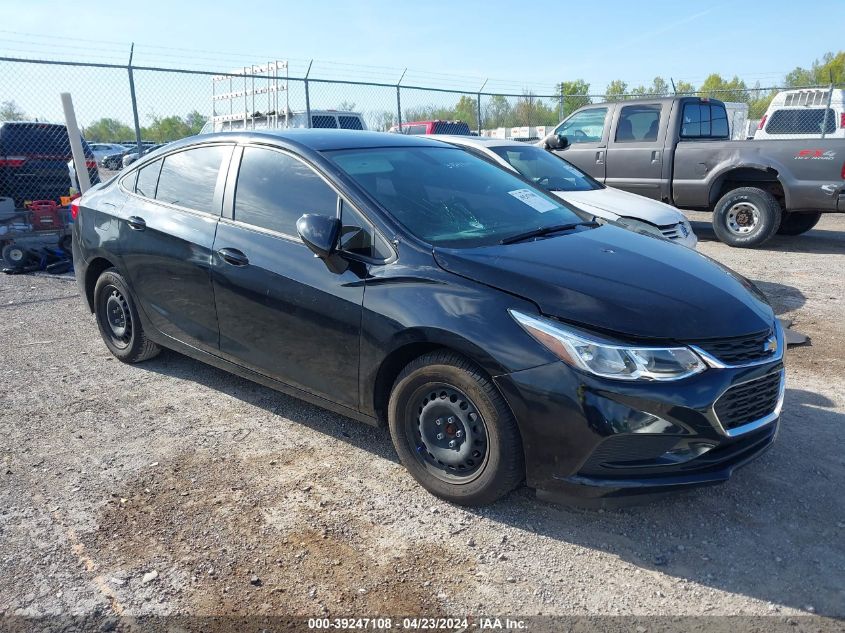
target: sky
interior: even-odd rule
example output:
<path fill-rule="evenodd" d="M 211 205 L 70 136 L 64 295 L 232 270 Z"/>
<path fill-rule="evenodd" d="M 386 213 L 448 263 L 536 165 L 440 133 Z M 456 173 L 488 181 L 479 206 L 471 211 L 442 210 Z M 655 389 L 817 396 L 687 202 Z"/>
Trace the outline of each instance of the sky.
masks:
<path fill-rule="evenodd" d="M 466 0 L 415 2 L 377 0 L 243 3 L 183 0 L 133 2 L 0 1 L 1 14 L 15 17 L 0 22 L 0 56 L 120 63 L 127 62 L 130 42 L 135 42 L 135 64 L 223 71 L 272 59 L 290 59 L 292 74 L 302 74 L 313 58 L 312 77 L 396 82 L 407 67 L 403 84 L 478 90 L 486 80 L 486 91 L 550 93 L 559 81 L 584 78 L 599 95 L 612 79 L 623 79 L 630 87 L 651 82 L 655 75 L 700 84 L 710 72 L 740 76 L 748 84 L 777 85 L 786 73 L 843 46 L 841 20 L 828 19 L 840 0 L 696 2 L 646 0 L 574 2 L 541 0 L 516 2 Z M 3 68 L 0 61 L 0 100 L 34 101 L 33 95 L 23 96 L 31 79 L 39 92 L 49 70 L 30 67 Z M 105 80 L 72 68 L 65 75 L 68 84 L 97 81 L 107 100 L 109 82 L 123 80 L 116 75 Z M 209 93 L 207 77 L 196 89 Z M 167 95 L 148 100 L 159 104 Z M 194 93 L 182 101 L 196 100 Z"/>

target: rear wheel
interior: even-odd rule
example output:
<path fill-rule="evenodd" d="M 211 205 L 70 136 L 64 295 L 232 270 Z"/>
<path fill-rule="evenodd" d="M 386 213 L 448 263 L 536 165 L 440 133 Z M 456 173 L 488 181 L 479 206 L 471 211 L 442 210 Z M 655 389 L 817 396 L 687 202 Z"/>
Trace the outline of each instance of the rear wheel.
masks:
<path fill-rule="evenodd" d="M 397 378 L 390 397 L 388 416 L 391 436 L 399 457 L 414 478 L 430 492 L 451 502 L 466 505 L 482 505 L 492 503 L 512 490 L 523 480 L 524 472 L 521 438 L 515 421 L 506 403 L 490 379 L 470 361 L 451 352 L 441 351 L 424 355 L 411 362 Z"/>
<path fill-rule="evenodd" d="M 802 234 L 814 228 L 821 218 L 821 212 L 800 213 L 792 212 L 787 212 L 782 215 L 781 223 L 776 233 L 780 235 L 794 236 Z"/>
<path fill-rule="evenodd" d="M 114 269 L 108 269 L 101 274 L 97 281 L 94 292 L 94 302 L 96 319 L 102 338 L 113 355 L 120 360 L 127 363 L 136 363 L 153 357 L 160 352 L 160 347 L 146 337 L 135 306 L 134 300 L 123 277 Z"/>
<path fill-rule="evenodd" d="M 13 243 L 9 243 L 4 246 L 2 250 L 2 258 L 6 266 L 14 270 L 20 270 L 26 266 L 30 259 L 29 253 L 23 248 Z"/>
<path fill-rule="evenodd" d="M 713 228 L 720 241 L 735 247 L 754 247 L 762 245 L 776 233 L 781 222 L 782 211 L 777 199 L 765 190 L 754 187 L 742 187 L 728 192 L 718 202 L 713 213 Z"/>

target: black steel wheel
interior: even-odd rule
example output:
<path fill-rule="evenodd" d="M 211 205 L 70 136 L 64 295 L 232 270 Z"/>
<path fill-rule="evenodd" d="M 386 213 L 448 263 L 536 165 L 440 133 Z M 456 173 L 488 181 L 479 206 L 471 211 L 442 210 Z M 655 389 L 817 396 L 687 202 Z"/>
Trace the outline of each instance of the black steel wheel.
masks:
<path fill-rule="evenodd" d="M 515 488 L 524 478 L 524 460 L 521 439 L 516 422 L 507 404 L 490 378 L 471 361 L 455 353 L 443 350 L 426 354 L 412 361 L 397 377 L 392 390 L 388 407 L 388 419 L 392 440 L 402 462 L 417 481 L 430 492 L 446 500 L 465 505 L 482 505 L 492 503 Z"/>
<path fill-rule="evenodd" d="M 95 315 L 102 338 L 113 355 L 123 362 L 132 363 L 143 361 L 158 354 L 161 348 L 146 337 L 131 294 L 123 277 L 113 268 L 102 273 L 96 283 L 94 294 Z"/>
<path fill-rule="evenodd" d="M 30 259 L 30 255 L 27 250 L 16 244 L 12 243 L 7 243 L 2 250 L 2 259 L 7 267 L 14 270 L 18 270 L 26 267 Z"/>

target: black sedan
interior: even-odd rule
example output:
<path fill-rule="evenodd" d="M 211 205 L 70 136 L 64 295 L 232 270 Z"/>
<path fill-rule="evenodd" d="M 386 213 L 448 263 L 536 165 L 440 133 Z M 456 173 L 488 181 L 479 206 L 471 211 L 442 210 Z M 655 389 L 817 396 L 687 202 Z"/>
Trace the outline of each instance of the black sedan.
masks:
<path fill-rule="evenodd" d="M 600 497 L 667 490 L 723 481 L 773 442 L 784 393 L 783 336 L 770 307 L 751 282 L 697 253 L 658 237 L 598 222 L 511 173 L 466 152 L 430 139 L 355 131 L 293 130 L 195 136 L 144 157 L 117 179 L 91 190 L 76 204 L 73 247 L 77 279 L 109 350 L 129 364 L 151 358 L 164 346 L 362 421 L 388 427 L 399 457 L 413 476 L 432 493 L 461 504 L 492 503 L 522 482 L 547 493 Z"/>

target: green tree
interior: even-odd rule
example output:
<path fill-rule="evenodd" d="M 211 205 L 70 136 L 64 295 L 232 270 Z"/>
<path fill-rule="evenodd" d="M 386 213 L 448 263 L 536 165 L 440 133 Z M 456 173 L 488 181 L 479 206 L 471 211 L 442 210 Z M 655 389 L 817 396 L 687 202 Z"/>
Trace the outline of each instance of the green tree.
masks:
<path fill-rule="evenodd" d="M 19 108 L 15 101 L 11 100 L 0 102 L 0 121 L 16 121 L 25 120 L 27 117 L 23 110 Z"/>
<path fill-rule="evenodd" d="M 459 120 L 466 122 L 472 130 L 478 129 L 477 106 L 477 100 L 467 95 L 462 95 L 459 100 L 454 109 L 454 117 Z"/>
<path fill-rule="evenodd" d="M 706 96 L 729 102 L 748 102 L 749 98 L 747 87 L 744 81 L 735 76 L 729 81 L 724 79 L 717 73 L 713 73 L 706 78 L 699 89 L 699 92 Z"/>
<path fill-rule="evenodd" d="M 821 60 L 815 60 L 809 69 L 798 67 L 786 75 L 786 84 L 790 87 L 796 87 L 818 85 L 826 85 L 832 83 L 836 85 L 845 85 L 845 51 L 840 51 L 835 54 L 831 52 L 826 53 Z"/>
<path fill-rule="evenodd" d="M 749 110 L 748 119 L 760 119 L 766 111 L 772 100 L 778 91 L 777 89 L 769 90 L 762 90 L 758 81 L 753 88 L 749 90 L 749 97 L 748 102 Z"/>
<path fill-rule="evenodd" d="M 394 112 L 382 110 L 370 113 L 367 117 L 368 128 L 372 130 L 381 131 L 388 131 L 392 126 L 396 124 L 396 113 Z"/>
<path fill-rule="evenodd" d="M 638 86 L 630 90 L 630 94 L 646 97 L 661 97 L 669 94 L 669 84 L 660 76 L 654 78 L 653 83 L 649 86 Z"/>
<path fill-rule="evenodd" d="M 512 122 L 512 115 L 510 103 L 507 98 L 501 95 L 492 95 L 484 108 L 484 127 L 489 128 L 510 127 Z"/>
<path fill-rule="evenodd" d="M 590 84 L 581 78 L 573 81 L 562 82 L 556 86 L 556 92 L 561 95 L 562 105 L 562 117 L 566 116 L 575 110 L 591 102 L 589 95 Z"/>
<path fill-rule="evenodd" d="M 612 81 L 607 85 L 604 97 L 605 101 L 616 101 L 624 97 L 627 93 L 628 88 L 627 83 L 618 79 Z"/>
<path fill-rule="evenodd" d="M 185 118 L 185 121 L 192 135 L 198 134 L 207 121 L 207 117 L 196 110 L 192 110 Z"/>
<path fill-rule="evenodd" d="M 106 117 L 93 122 L 82 130 L 84 136 L 87 141 L 100 142 L 118 142 L 122 140 L 131 139 L 135 138 L 135 131 L 127 125 L 115 119 Z"/>
<path fill-rule="evenodd" d="M 159 143 L 163 143 L 194 135 L 200 131 L 207 118 L 196 110 L 191 112 L 183 118 L 177 115 L 162 117 L 154 114 L 148 115 L 152 122 L 148 127 L 142 129 L 142 138 Z"/>
<path fill-rule="evenodd" d="M 675 83 L 675 95 L 691 95 L 696 93 L 696 89 L 693 83 L 680 80 Z"/>

